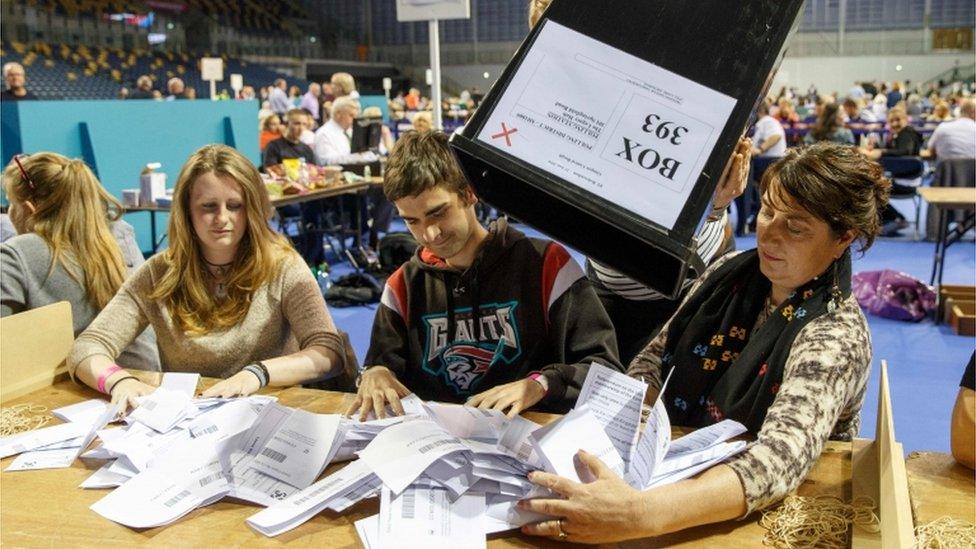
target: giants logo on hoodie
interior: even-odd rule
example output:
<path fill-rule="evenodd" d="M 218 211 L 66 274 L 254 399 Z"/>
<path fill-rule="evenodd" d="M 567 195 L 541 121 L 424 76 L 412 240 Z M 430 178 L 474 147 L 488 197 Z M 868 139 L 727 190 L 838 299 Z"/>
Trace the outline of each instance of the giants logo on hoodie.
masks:
<path fill-rule="evenodd" d="M 471 393 L 488 370 L 497 363 L 510 364 L 520 357 L 522 350 L 515 311 L 518 305 L 517 300 L 505 303 L 493 303 L 480 305 L 478 309 L 479 317 L 474 319 L 472 308 L 456 309 L 453 315 L 453 334 L 450 334 L 452 322 L 447 312 L 422 316 L 425 334 L 423 369 L 430 374 L 442 376 L 445 381 L 458 395 Z"/>

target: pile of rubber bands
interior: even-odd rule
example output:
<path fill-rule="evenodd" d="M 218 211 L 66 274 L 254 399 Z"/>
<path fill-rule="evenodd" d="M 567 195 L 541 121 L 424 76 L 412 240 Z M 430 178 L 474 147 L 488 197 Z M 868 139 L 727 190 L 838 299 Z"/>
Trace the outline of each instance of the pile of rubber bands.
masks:
<path fill-rule="evenodd" d="M 53 418 L 48 413 L 48 408 L 44 406 L 27 403 L 0 409 L 0 437 L 5 437 L 36 429 L 45 425 Z"/>
<path fill-rule="evenodd" d="M 849 528 L 851 524 L 871 532 L 880 531 L 880 522 L 875 510 L 875 502 L 868 498 L 858 498 L 849 504 L 836 497 L 828 496 L 809 497 L 792 495 L 787 497 L 779 507 L 764 512 L 759 524 L 767 531 L 763 538 L 763 544 L 781 549 L 808 548 L 848 548 Z"/>

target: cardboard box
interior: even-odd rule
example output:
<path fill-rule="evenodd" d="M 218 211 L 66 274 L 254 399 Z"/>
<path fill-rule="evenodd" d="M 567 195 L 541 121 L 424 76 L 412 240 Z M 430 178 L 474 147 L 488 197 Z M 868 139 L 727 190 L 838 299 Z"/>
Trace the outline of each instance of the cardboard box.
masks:
<path fill-rule="evenodd" d="M 949 323 L 956 334 L 966 336 L 972 336 L 976 335 L 976 302 L 956 302 L 951 306 Z"/>

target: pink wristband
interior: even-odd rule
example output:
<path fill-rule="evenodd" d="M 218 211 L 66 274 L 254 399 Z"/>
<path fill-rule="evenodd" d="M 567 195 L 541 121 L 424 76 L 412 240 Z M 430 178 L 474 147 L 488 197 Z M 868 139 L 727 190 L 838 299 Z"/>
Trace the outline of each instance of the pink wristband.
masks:
<path fill-rule="evenodd" d="M 106 393 L 105 383 L 110 376 L 122 370 L 118 365 L 114 364 L 103 371 L 99 376 L 97 380 L 97 388 L 101 393 Z"/>

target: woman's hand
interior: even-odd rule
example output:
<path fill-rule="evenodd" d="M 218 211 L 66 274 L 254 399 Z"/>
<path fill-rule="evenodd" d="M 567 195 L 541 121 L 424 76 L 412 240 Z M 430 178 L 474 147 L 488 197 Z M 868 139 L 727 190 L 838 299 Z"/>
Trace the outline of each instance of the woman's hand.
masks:
<path fill-rule="evenodd" d="M 121 404 L 119 409 L 120 415 L 125 415 L 128 410 L 136 408 L 138 405 L 137 397 L 148 395 L 155 391 L 156 387 L 147 384 L 133 377 L 123 377 L 112 385 L 110 391 L 111 405 Z"/>
<path fill-rule="evenodd" d="M 260 381 L 254 373 L 246 370 L 242 370 L 236 374 L 215 384 L 201 394 L 203 398 L 218 397 L 224 398 L 250 395 L 260 389 Z"/>
<path fill-rule="evenodd" d="M 484 409 L 491 409 L 501 411 L 508 409 L 507 417 L 511 418 L 517 415 L 522 411 L 529 408 L 541 400 L 545 396 L 546 392 L 541 383 L 531 379 L 524 379 L 517 381 L 500 385 L 471 397 L 465 404 L 469 406 L 473 406 Z"/>
<path fill-rule="evenodd" d="M 752 140 L 746 137 L 741 137 L 722 177 L 713 195 L 713 207 L 717 210 L 727 208 L 734 199 L 742 195 L 746 187 L 751 164 L 751 156 L 756 150 L 752 145 Z"/>
<path fill-rule="evenodd" d="M 404 411 L 399 399 L 408 395 L 412 392 L 398 381 L 394 373 L 384 366 L 373 366 L 362 372 L 360 376 L 360 382 L 355 401 L 347 409 L 343 415 L 350 416 L 359 410 L 359 421 L 365 421 L 371 409 L 376 419 L 381 419 L 386 417 L 385 407 L 388 402 L 395 416 L 404 416 Z"/>
<path fill-rule="evenodd" d="M 534 472 L 529 475 L 530 481 L 557 493 L 566 499 L 546 499 L 542 498 L 523 500 L 518 503 L 519 508 L 542 514 L 553 516 L 553 519 L 523 526 L 521 532 L 532 535 L 544 536 L 563 541 L 586 543 L 608 543 L 651 536 L 649 525 L 652 518 L 652 511 L 646 508 L 646 503 L 642 493 L 631 487 L 611 470 L 597 457 L 580 450 L 577 456 L 582 466 L 589 470 L 581 472 L 581 477 L 592 476 L 596 480 L 584 484 L 548 473 Z"/>

